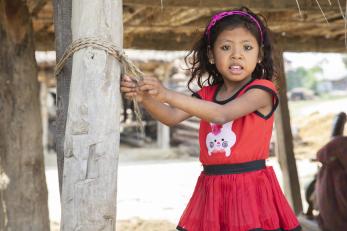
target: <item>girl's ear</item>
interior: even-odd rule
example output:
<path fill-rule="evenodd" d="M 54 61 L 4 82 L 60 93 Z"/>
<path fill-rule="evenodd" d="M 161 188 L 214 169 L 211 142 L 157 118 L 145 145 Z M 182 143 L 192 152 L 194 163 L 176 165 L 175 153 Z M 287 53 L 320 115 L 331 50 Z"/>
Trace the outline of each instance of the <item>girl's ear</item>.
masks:
<path fill-rule="evenodd" d="M 207 49 L 207 53 L 208 59 L 210 64 L 214 64 L 215 63 L 214 60 L 213 54 L 212 50 L 210 46 L 209 45 Z"/>

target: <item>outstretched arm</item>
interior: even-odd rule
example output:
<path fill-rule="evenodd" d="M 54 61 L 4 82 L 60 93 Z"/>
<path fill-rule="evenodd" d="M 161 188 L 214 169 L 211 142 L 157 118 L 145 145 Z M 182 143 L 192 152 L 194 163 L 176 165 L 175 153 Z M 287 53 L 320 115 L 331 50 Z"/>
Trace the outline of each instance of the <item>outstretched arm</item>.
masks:
<path fill-rule="evenodd" d="M 176 108 L 174 108 L 158 101 L 154 98 L 150 96 L 147 97 L 144 97 L 142 103 L 145 108 L 150 114 L 154 119 L 158 120 L 168 126 L 172 126 L 177 124 L 184 120 L 192 116 L 186 112 Z"/>
<path fill-rule="evenodd" d="M 251 89 L 243 95 L 233 100 L 226 104 L 222 105 L 212 102 L 202 100 L 185 95 L 165 88 L 157 79 L 149 77 L 145 77 L 140 88 L 141 91 L 146 91 L 160 102 L 165 102 L 174 107 L 182 110 L 191 115 L 193 115 L 210 122 L 221 124 L 231 121 L 263 108 L 272 108 L 272 96 L 268 93 L 259 89 Z"/>
<path fill-rule="evenodd" d="M 166 96 L 164 101 L 171 105 L 180 109 L 188 113 L 207 121 L 219 124 L 223 124 L 241 117 L 267 106 L 272 105 L 272 100 L 271 95 L 264 91 L 259 89 L 251 89 L 242 96 L 237 98 L 226 104 L 222 105 L 213 102 L 201 100 L 196 98 L 191 97 L 175 92 L 171 90 L 167 90 Z"/>

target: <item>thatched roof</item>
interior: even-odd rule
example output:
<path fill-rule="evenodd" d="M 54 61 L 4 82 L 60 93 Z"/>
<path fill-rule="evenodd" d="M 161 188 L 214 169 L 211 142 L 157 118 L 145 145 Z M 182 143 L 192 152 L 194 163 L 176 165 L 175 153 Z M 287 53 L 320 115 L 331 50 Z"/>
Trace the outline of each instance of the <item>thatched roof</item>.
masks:
<path fill-rule="evenodd" d="M 345 22 L 343 15 L 345 8 L 345 1 L 339 0 L 335 1 L 325 0 L 266 0 L 262 1 L 248 0 L 236 0 L 232 1 L 222 0 L 218 1 L 213 0 L 123 0 L 124 48 L 131 48 L 165 50 L 186 50 L 190 48 L 198 33 L 202 32 L 207 21 L 213 13 L 224 9 L 228 9 L 245 5 L 266 17 L 275 41 L 281 44 L 286 51 L 328 51 L 345 52 Z M 29 0 L 29 5 L 34 17 L 33 22 L 36 40 L 36 46 L 38 50 L 54 50 L 54 33 L 52 0 Z M 299 3 L 300 11 L 297 3 Z"/>

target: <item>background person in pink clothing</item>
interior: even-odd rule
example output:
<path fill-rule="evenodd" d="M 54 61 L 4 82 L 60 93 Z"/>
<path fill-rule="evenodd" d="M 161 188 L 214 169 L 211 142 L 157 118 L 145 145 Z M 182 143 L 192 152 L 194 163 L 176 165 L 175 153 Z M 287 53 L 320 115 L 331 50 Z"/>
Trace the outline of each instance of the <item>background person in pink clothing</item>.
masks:
<path fill-rule="evenodd" d="M 292 210 L 289 206 L 280 188 L 272 168 L 265 166 L 265 160 L 269 154 L 269 145 L 274 118 L 273 114 L 278 104 L 277 92 L 273 83 L 274 73 L 272 54 L 272 47 L 268 29 L 260 17 L 245 7 L 238 9 L 220 12 L 212 16 L 200 38 L 186 58 L 186 62 L 190 65 L 191 77 L 188 82 L 188 88 L 193 81 L 197 81 L 201 89 L 193 94 L 194 98 L 165 88 L 155 77 L 145 77 L 138 83 L 132 82 L 129 77 L 124 76 L 121 85 L 121 90 L 127 98 L 134 98 L 143 104 L 146 110 L 156 119 L 169 126 L 176 124 L 192 116 L 196 116 L 201 119 L 199 132 L 200 152 L 200 160 L 203 165 L 203 170 L 199 178 L 192 196 L 178 224 L 177 229 L 183 231 L 257 231 L 276 230 L 297 231 L 301 228 Z"/>

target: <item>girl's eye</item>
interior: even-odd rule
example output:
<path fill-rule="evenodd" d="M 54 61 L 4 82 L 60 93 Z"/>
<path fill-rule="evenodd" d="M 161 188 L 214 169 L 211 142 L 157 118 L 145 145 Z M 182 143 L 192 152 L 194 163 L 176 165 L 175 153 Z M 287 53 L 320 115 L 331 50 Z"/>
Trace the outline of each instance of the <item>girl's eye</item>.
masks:
<path fill-rule="evenodd" d="M 224 45 L 220 48 L 223 50 L 225 50 L 225 51 L 230 49 L 230 46 L 228 45 Z"/>
<path fill-rule="evenodd" d="M 247 50 L 252 50 L 254 48 L 252 46 L 248 45 L 244 45 L 244 49 Z"/>

